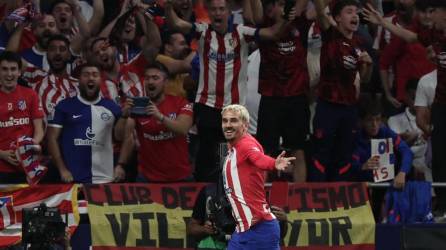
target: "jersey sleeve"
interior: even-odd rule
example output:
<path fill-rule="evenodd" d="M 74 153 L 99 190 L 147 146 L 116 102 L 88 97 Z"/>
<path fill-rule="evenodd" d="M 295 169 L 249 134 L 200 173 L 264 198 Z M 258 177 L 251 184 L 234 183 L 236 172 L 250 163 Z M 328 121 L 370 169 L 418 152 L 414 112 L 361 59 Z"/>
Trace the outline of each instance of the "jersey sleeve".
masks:
<path fill-rule="evenodd" d="M 122 112 L 121 107 L 112 101 L 110 100 L 106 100 L 109 101 L 107 107 L 112 113 L 114 115 L 115 119 L 116 122 L 122 115 Z"/>
<path fill-rule="evenodd" d="M 398 152 L 400 154 L 401 158 L 401 162 L 400 171 L 405 173 L 409 173 L 412 163 L 413 158 L 413 154 L 411 150 L 405 141 L 401 139 L 401 137 L 393 131 L 387 127 L 386 131 L 387 137 L 391 137 L 394 145 L 394 152 Z"/>
<path fill-rule="evenodd" d="M 180 115 L 185 114 L 183 115 L 193 116 L 193 104 L 188 102 L 186 99 L 182 98 L 180 102 L 180 107 L 181 107 L 179 112 L 177 113 Z"/>
<path fill-rule="evenodd" d="M 190 32 L 190 35 L 198 40 L 202 35 L 203 37 L 204 33 L 208 28 L 208 24 L 204 23 L 198 23 L 196 22 L 192 24 L 192 28 Z"/>
<path fill-rule="evenodd" d="M 260 29 L 259 28 L 255 28 L 243 25 L 238 25 L 237 28 L 238 32 L 243 36 L 246 42 L 250 42 L 256 40 L 258 40 L 258 34 Z"/>
<path fill-rule="evenodd" d="M 49 127 L 53 127 L 62 128 L 64 123 L 66 119 L 66 115 L 67 115 L 63 108 L 64 106 L 65 101 L 63 100 L 57 104 L 55 108 L 54 113 L 53 119 L 49 120 L 48 121 L 48 125 Z"/>
<path fill-rule="evenodd" d="M 31 117 L 33 120 L 36 119 L 40 119 L 44 117 L 44 112 L 39 98 L 35 92 L 33 91 L 32 91 L 30 96 L 31 100 L 31 110 L 30 108 L 31 113 Z"/>
<path fill-rule="evenodd" d="M 274 170 L 275 168 L 275 159 L 269 156 L 265 155 L 261 149 L 260 150 L 259 146 L 254 143 L 250 142 L 246 142 L 241 146 L 239 150 L 241 151 L 240 154 L 248 161 L 253 165 L 258 168 L 262 170 Z"/>

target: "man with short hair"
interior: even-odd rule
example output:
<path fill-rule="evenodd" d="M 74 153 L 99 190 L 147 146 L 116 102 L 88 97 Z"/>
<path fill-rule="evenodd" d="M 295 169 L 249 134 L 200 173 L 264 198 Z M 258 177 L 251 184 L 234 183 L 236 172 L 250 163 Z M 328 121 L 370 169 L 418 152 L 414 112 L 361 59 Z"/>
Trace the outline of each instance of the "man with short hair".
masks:
<path fill-rule="evenodd" d="M 42 119 L 44 115 L 37 95 L 33 90 L 18 85 L 17 80 L 21 73 L 20 71 L 22 64 L 20 56 L 14 52 L 5 51 L 0 56 L 0 132 L 2 136 L 0 136 L 0 183 L 27 183 L 22 169 L 18 168 L 19 163 L 14 151 L 11 147 L 19 137 L 25 136 L 32 137 L 35 144 L 39 144 L 42 140 L 44 136 L 44 132 Z"/>
<path fill-rule="evenodd" d="M 100 94 L 100 72 L 97 66 L 88 64 L 80 66 L 79 87 L 79 95 L 63 100 L 56 106 L 55 111 L 54 118 L 49 121 L 49 127 L 47 136 L 49 152 L 59 172 L 63 182 L 90 183 L 108 183 L 114 181 L 120 181 L 124 179 L 125 173 L 122 167 L 118 166 L 114 169 L 112 142 L 112 136 L 121 138 L 125 125 L 126 119 L 129 115 L 129 106 L 125 105 L 122 111 L 118 105 L 111 100 L 103 98 Z"/>
<path fill-rule="evenodd" d="M 362 49 L 361 40 L 356 34 L 360 20 L 358 15 L 359 3 L 355 0 L 342 0 L 336 1 L 331 11 L 336 24 L 334 26 L 325 13 L 326 2 L 322 0 L 314 0 L 321 30 L 322 44 L 320 59 L 320 81 L 317 87 L 318 99 L 313 123 L 314 135 L 314 154 L 312 164 L 308 171 L 310 181 L 350 181 L 351 165 L 350 160 L 354 145 L 354 135 L 357 123 L 357 105 L 359 90 L 358 77 L 362 83 L 367 83 L 370 79 L 372 71 L 372 61 L 367 52 Z"/>
<path fill-rule="evenodd" d="M 188 156 L 188 148 L 186 135 L 192 125 L 193 119 L 193 113 L 192 106 L 185 98 L 178 96 L 167 95 L 163 92 L 168 80 L 168 69 L 162 64 L 157 62 L 147 67 L 144 73 L 144 83 L 145 95 L 150 98 L 150 102 L 146 108 L 147 116 L 135 117 L 128 120 L 126 127 L 126 132 L 118 164 L 122 166 L 125 165 L 135 144 L 133 137 L 133 132 L 136 128 L 136 132 L 140 146 L 138 150 L 138 176 L 137 181 L 142 182 L 169 182 L 188 181 L 192 179 L 192 170 Z"/>
<path fill-rule="evenodd" d="M 27 67 L 23 75 L 23 76 L 31 87 L 36 91 L 39 96 L 42 103 L 43 109 L 48 120 L 52 120 L 54 113 L 54 107 L 62 100 L 66 98 L 75 96 L 77 93 L 78 80 L 69 75 L 67 71 L 67 66 L 71 60 L 70 41 L 61 34 L 51 36 L 48 41 L 47 57 L 50 68 L 48 73 L 46 72 L 34 67 Z"/>
<path fill-rule="evenodd" d="M 279 249 L 280 233 L 279 224 L 275 216 L 272 212 L 266 200 L 264 188 L 264 172 L 270 170 L 276 169 L 281 171 L 287 168 L 296 157 L 284 157 L 285 153 L 284 151 L 275 159 L 264 154 L 262 146 L 248 133 L 249 119 L 249 114 L 245 106 L 234 104 L 223 107 L 222 114 L 222 128 L 224 136 L 228 143 L 229 151 L 223 167 L 223 180 L 225 193 L 231 205 L 234 218 L 236 222 L 236 230 L 232 235 L 231 239 L 228 245 L 228 250 L 237 249 L 263 249 L 274 250 Z"/>
<path fill-rule="evenodd" d="M 198 88 L 195 99 L 196 103 L 194 107 L 196 113 L 199 145 L 195 169 L 195 176 L 197 181 L 216 182 L 219 174 L 219 167 L 218 150 L 220 143 L 224 143 L 224 138 L 219 127 L 221 123 L 221 108 L 227 105 L 239 103 L 244 104 L 247 90 L 247 71 L 249 50 L 248 43 L 253 40 L 258 39 L 273 40 L 280 31 L 286 20 L 282 20 L 270 27 L 257 29 L 242 25 L 230 24 L 229 19 L 229 3 L 225 0 L 208 0 L 206 4 L 211 23 L 191 23 L 178 17 L 172 6 L 172 1 L 167 1 L 165 6 L 168 23 L 173 25 L 172 29 L 178 30 L 184 34 L 192 33 L 199 41 L 198 51 L 200 62 L 200 72 Z M 293 20 L 295 16 L 291 15 L 289 20 Z"/>
<path fill-rule="evenodd" d="M 443 152 L 446 145 L 446 61 L 446 0 L 430 0 L 428 6 L 434 8 L 430 15 L 433 24 L 431 28 L 425 28 L 420 25 L 414 32 L 395 25 L 383 19 L 377 11 L 373 9 L 364 11 L 366 19 L 372 23 L 380 25 L 387 29 L 397 36 L 410 43 L 420 41 L 423 46 L 431 47 L 435 55 L 435 60 L 437 64 L 437 85 L 435 89 L 435 98 L 432 107 L 432 123 L 433 127 L 432 136 L 432 168 L 433 180 L 436 182 L 442 182 L 446 181 L 446 154 Z M 446 221 L 446 190 L 441 188 L 434 191 L 437 193 L 437 211 L 440 216 L 437 220 Z"/>

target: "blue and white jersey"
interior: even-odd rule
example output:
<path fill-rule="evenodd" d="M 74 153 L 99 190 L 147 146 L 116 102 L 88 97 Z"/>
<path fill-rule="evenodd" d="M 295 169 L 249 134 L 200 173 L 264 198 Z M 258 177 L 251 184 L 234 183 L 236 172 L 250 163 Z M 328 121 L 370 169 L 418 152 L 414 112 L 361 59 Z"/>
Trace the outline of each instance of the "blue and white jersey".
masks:
<path fill-rule="evenodd" d="M 76 183 L 103 183 L 112 182 L 113 178 L 113 157 L 112 138 L 114 125 L 121 115 L 121 108 L 111 100 L 99 97 L 96 101 L 90 102 L 84 99 L 78 95 L 61 101 L 55 108 L 54 118 L 49 121 L 49 126 L 63 129 L 59 138 L 59 145 L 61 149 L 62 156 L 67 167 L 71 172 Z"/>

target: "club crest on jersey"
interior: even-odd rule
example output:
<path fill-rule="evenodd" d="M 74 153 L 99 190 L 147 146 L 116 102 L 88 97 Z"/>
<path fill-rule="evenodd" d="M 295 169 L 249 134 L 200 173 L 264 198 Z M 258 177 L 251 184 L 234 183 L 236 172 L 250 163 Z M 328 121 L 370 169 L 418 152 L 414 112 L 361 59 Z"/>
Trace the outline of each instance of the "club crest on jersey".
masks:
<path fill-rule="evenodd" d="M 111 119 L 111 115 L 105 112 L 101 113 L 101 119 L 104 121 L 109 121 Z"/>
<path fill-rule="evenodd" d="M 12 103 L 8 103 L 7 105 L 8 111 L 14 110 L 13 109 L 13 104 Z"/>
<path fill-rule="evenodd" d="M 26 101 L 24 100 L 19 100 L 17 106 L 18 104 L 18 109 L 22 111 L 26 109 L 27 105 L 26 106 Z"/>

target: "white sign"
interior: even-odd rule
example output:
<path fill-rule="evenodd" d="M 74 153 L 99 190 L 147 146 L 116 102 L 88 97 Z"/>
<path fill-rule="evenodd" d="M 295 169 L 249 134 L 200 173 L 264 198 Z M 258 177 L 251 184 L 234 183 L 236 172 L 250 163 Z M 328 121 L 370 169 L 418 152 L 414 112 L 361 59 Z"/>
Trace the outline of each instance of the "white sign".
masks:
<path fill-rule="evenodd" d="M 374 182 L 381 182 L 390 180 L 394 179 L 395 175 L 394 164 L 394 159 L 395 155 L 394 154 L 393 143 L 392 138 L 388 138 L 384 139 L 371 139 L 371 156 L 379 156 L 379 168 L 374 170 L 373 169 Z"/>

